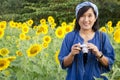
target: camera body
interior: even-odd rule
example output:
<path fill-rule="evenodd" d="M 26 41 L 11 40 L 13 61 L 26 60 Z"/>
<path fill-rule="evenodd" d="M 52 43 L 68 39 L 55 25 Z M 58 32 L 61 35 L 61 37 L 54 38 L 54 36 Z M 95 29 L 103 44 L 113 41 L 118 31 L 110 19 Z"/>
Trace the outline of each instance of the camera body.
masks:
<path fill-rule="evenodd" d="M 88 53 L 89 50 L 88 49 L 86 44 L 84 44 L 80 45 L 81 48 L 83 53 Z"/>

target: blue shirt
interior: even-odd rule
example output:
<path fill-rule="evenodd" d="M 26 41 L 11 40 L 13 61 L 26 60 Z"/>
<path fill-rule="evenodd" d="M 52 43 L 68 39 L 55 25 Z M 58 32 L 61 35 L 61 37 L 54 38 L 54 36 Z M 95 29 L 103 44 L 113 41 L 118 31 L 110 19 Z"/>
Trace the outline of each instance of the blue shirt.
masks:
<path fill-rule="evenodd" d="M 97 46 L 100 51 L 102 51 L 103 55 L 107 57 L 109 61 L 109 66 L 107 67 L 101 65 L 103 64 L 100 64 L 100 63 L 97 59 L 95 55 L 90 51 L 89 52 L 87 58 L 87 62 L 85 66 L 84 67 L 83 56 L 82 50 L 81 52 L 80 50 L 80 54 L 76 55 L 71 65 L 70 65 L 66 67 L 63 64 L 64 57 L 68 55 L 71 51 L 71 49 L 72 45 L 80 42 L 82 44 L 84 41 L 82 37 L 80 36 L 78 31 L 73 31 L 69 33 L 65 36 L 65 37 L 62 43 L 62 44 L 59 55 L 58 57 L 62 68 L 67 70 L 67 73 L 66 80 L 94 80 L 94 77 L 99 78 L 101 77 L 101 74 L 106 72 L 110 71 L 114 62 L 115 58 L 114 50 L 113 47 L 112 47 L 108 37 L 105 33 L 102 32 L 102 37 L 100 36 L 100 32 L 98 31 L 96 31 L 94 36 L 93 39 L 92 39 L 87 42 L 92 43 Z M 104 80 L 107 80 L 107 78 L 104 78 Z M 102 43 L 102 47 L 101 45 Z"/>

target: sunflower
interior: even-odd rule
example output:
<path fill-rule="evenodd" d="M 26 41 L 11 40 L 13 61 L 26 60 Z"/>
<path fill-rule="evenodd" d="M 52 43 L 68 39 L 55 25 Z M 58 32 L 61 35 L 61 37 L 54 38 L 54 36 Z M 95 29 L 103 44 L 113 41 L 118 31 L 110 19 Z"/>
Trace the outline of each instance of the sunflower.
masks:
<path fill-rule="evenodd" d="M 57 64 L 60 64 L 58 57 L 59 53 L 59 50 L 55 52 L 55 60 Z"/>
<path fill-rule="evenodd" d="M 27 24 L 30 26 L 32 26 L 33 22 L 33 20 L 31 19 L 27 21 Z"/>
<path fill-rule="evenodd" d="M 0 29 L 0 37 L 1 39 L 4 35 L 4 30 L 2 29 Z"/>
<path fill-rule="evenodd" d="M 41 45 L 37 44 L 33 44 L 35 45 L 31 45 L 30 48 L 26 51 L 28 56 L 29 57 L 33 57 L 37 55 L 41 50 Z"/>
<path fill-rule="evenodd" d="M 6 21 L 2 21 L 1 23 L 0 21 L 0 28 L 4 30 L 6 27 Z"/>
<path fill-rule="evenodd" d="M 22 29 L 23 34 L 24 33 L 28 33 L 29 31 L 29 27 L 27 26 L 23 26 Z"/>
<path fill-rule="evenodd" d="M 32 38 L 30 36 L 26 36 L 26 40 L 30 40 Z"/>
<path fill-rule="evenodd" d="M 67 26 L 67 23 L 66 22 L 62 22 L 61 25 L 62 27 Z"/>
<path fill-rule="evenodd" d="M 48 43 L 44 42 L 43 41 L 42 46 L 43 48 L 47 48 L 48 47 Z"/>
<path fill-rule="evenodd" d="M 107 25 L 108 27 L 112 27 L 112 21 L 108 21 Z"/>
<path fill-rule="evenodd" d="M 67 33 L 71 31 L 72 31 L 72 27 L 69 25 L 68 24 L 65 28 L 65 33 Z"/>
<path fill-rule="evenodd" d="M 16 56 L 11 56 L 7 58 L 10 62 L 15 60 L 16 58 Z"/>
<path fill-rule="evenodd" d="M 65 32 L 63 28 L 62 27 L 58 27 L 55 32 L 55 35 L 59 38 L 63 38 L 65 34 Z"/>
<path fill-rule="evenodd" d="M 21 33 L 19 36 L 19 37 L 21 40 L 25 40 L 26 38 L 26 37 L 25 33 Z"/>
<path fill-rule="evenodd" d="M 56 23 L 52 23 L 51 25 L 51 29 L 55 29 L 56 25 Z"/>
<path fill-rule="evenodd" d="M 55 20 L 53 20 L 55 19 L 51 16 L 48 17 L 48 21 L 50 24 L 54 23 Z"/>
<path fill-rule="evenodd" d="M 44 42 L 49 43 L 51 42 L 51 37 L 49 36 L 44 36 L 43 39 Z"/>
<path fill-rule="evenodd" d="M 9 50 L 7 48 L 4 48 L 0 49 L 0 54 L 1 56 L 5 56 L 9 54 Z"/>
<path fill-rule="evenodd" d="M 6 70 L 4 69 L 8 68 L 9 64 L 10 66 L 10 61 L 8 59 L 4 58 L 0 58 L 0 72 L 2 70 Z"/>
<path fill-rule="evenodd" d="M 16 55 L 18 56 L 22 56 L 23 55 L 21 51 L 16 51 Z"/>
<path fill-rule="evenodd" d="M 107 32 L 106 28 L 104 26 L 100 28 L 100 31 L 105 32 Z"/>
<path fill-rule="evenodd" d="M 14 21 L 10 21 L 9 23 L 10 27 L 14 28 L 15 26 L 15 22 Z"/>
<path fill-rule="evenodd" d="M 114 33 L 113 38 L 114 36 L 114 40 L 118 43 L 120 43 L 120 29 L 117 29 Z"/>
<path fill-rule="evenodd" d="M 46 24 L 46 19 L 41 19 L 40 22 L 42 25 Z"/>
<path fill-rule="evenodd" d="M 108 27 L 108 33 L 111 34 L 114 30 L 114 28 L 112 27 Z"/>

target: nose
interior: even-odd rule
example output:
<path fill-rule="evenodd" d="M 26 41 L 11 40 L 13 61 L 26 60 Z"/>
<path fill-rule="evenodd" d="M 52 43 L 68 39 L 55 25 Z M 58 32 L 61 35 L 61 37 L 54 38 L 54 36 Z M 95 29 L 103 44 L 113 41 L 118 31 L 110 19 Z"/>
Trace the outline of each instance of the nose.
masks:
<path fill-rule="evenodd" d="M 84 17 L 84 21 L 88 21 L 89 20 L 88 17 Z"/>

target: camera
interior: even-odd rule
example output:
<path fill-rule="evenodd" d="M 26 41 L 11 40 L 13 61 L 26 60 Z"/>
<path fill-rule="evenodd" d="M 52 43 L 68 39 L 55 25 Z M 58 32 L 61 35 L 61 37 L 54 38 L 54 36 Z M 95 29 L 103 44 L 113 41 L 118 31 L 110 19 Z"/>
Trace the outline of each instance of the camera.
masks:
<path fill-rule="evenodd" d="M 84 44 L 80 45 L 81 48 L 83 53 L 88 53 L 88 49 L 86 44 Z"/>

